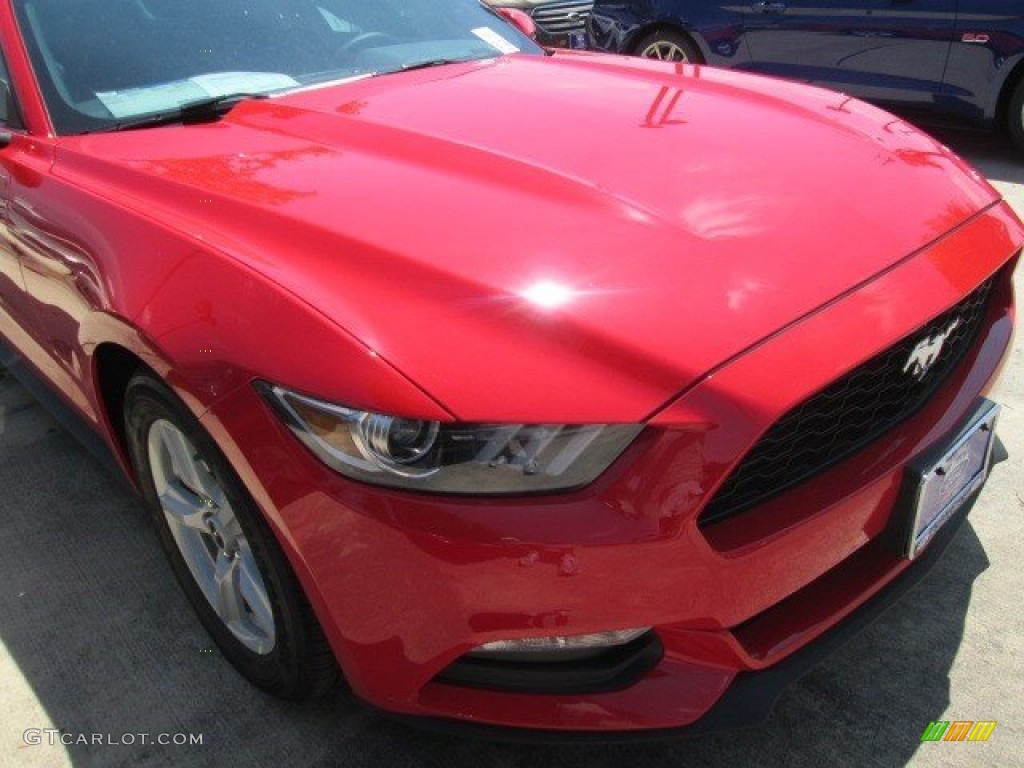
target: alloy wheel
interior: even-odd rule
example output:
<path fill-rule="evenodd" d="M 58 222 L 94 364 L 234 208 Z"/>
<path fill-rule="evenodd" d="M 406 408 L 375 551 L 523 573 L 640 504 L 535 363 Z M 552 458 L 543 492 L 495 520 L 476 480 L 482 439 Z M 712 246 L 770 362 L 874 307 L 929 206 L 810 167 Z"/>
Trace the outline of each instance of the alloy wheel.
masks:
<path fill-rule="evenodd" d="M 223 623 L 242 644 L 255 653 L 265 655 L 273 651 L 276 636 L 275 623 L 269 594 L 249 545 L 225 492 L 186 435 L 168 420 L 157 420 L 150 427 L 147 443 L 150 467 L 157 496 L 174 540 L 197 585 Z"/>
<path fill-rule="evenodd" d="M 667 40 L 656 40 L 642 50 L 641 57 L 646 58 L 677 62 L 688 62 L 690 59 L 685 50 L 674 42 Z"/>

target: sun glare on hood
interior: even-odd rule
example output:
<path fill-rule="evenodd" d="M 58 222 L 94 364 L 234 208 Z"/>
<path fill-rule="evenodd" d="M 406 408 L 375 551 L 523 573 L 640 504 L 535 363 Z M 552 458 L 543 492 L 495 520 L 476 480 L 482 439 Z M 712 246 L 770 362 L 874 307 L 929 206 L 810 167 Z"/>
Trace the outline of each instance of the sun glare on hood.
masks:
<path fill-rule="evenodd" d="M 535 283 L 520 294 L 530 302 L 544 309 L 554 309 L 565 305 L 574 298 L 575 293 L 572 289 L 553 281 L 546 280 Z"/>

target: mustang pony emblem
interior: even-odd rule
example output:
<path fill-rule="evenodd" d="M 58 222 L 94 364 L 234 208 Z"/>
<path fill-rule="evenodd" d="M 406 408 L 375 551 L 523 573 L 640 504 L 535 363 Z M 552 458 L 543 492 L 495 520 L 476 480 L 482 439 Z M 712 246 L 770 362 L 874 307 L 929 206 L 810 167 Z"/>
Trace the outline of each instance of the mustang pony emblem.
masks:
<path fill-rule="evenodd" d="M 902 369 L 904 373 L 909 373 L 920 382 L 925 376 L 938 359 L 945 342 L 956 328 L 958 328 L 961 322 L 960 318 L 955 318 L 946 330 L 921 340 L 914 348 Z"/>

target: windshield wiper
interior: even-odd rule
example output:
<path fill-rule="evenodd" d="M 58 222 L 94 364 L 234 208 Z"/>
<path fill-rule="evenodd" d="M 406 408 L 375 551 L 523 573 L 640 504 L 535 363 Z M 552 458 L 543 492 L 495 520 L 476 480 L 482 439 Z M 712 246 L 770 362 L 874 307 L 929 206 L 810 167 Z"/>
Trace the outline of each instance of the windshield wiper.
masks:
<path fill-rule="evenodd" d="M 265 99 L 270 96 L 266 93 L 236 92 L 192 101 L 170 110 L 149 114 L 117 123 L 100 131 L 126 131 L 179 123 L 190 124 L 215 121 L 228 112 L 239 103 L 247 99 Z"/>
<path fill-rule="evenodd" d="M 429 59 L 417 62 L 414 62 L 402 65 L 399 70 L 394 70 L 390 72 L 383 72 L 380 74 L 388 74 L 398 71 L 410 71 L 473 61 L 480 60 L 480 57 L 463 57 L 461 58 L 443 58 Z"/>

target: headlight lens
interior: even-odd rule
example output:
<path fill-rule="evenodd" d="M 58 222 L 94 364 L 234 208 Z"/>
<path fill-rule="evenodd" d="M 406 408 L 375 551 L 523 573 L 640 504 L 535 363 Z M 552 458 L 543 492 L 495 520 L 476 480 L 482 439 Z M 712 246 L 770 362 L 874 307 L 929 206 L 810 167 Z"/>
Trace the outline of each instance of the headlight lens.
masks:
<path fill-rule="evenodd" d="M 274 385 L 258 383 L 257 388 L 292 431 L 321 461 L 348 477 L 374 484 L 441 493 L 487 495 L 560 491 L 583 487 L 598 477 L 642 431 L 642 425 L 547 425 L 467 423 L 450 424 L 410 419 L 352 409 L 310 398 Z"/>

